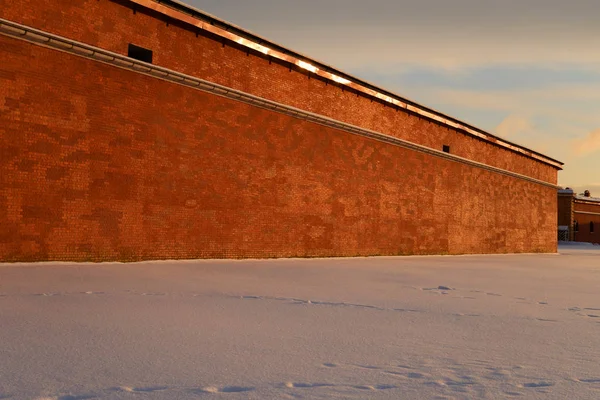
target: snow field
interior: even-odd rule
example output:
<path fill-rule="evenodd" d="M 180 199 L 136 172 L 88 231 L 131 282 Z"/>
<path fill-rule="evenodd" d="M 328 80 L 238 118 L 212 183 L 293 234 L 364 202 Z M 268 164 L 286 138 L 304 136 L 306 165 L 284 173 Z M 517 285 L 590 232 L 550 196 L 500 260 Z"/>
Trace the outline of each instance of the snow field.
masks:
<path fill-rule="evenodd" d="M 600 399 L 600 247 L 565 246 L 559 255 L 531 255 L 333 259 L 154 262 L 130 264 L 0 264 L 0 399 L 76 400 L 91 399 L 459 399 Z"/>

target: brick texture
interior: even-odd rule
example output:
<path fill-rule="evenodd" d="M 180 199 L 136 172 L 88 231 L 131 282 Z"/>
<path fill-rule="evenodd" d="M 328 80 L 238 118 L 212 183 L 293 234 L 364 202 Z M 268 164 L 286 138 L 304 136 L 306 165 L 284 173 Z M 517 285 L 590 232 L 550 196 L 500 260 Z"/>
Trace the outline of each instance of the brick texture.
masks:
<path fill-rule="evenodd" d="M 558 214 L 557 212 L 559 226 L 569 226 L 569 240 L 575 240 L 574 223 L 575 218 L 573 212 L 573 194 L 560 194 L 559 192 L 558 197 Z"/>
<path fill-rule="evenodd" d="M 577 241 L 581 242 L 600 243 L 600 203 L 588 202 L 577 200 L 573 200 L 573 206 L 574 214 L 573 218 L 578 222 L 579 226 L 578 232 L 575 233 L 574 238 Z M 594 223 L 594 232 L 591 231 L 590 223 Z M 596 213 L 594 214 L 587 214 L 577 213 L 579 212 Z"/>
<path fill-rule="evenodd" d="M 0 15 L 4 18 L 125 55 L 129 42 L 153 50 L 155 64 L 266 98 L 440 150 L 443 145 L 449 145 L 453 154 L 552 183 L 557 183 L 557 171 L 552 167 L 484 141 L 420 118 L 335 85 L 316 78 L 312 74 L 271 61 L 261 54 L 238 48 L 234 43 L 223 41 L 203 32 L 197 32 L 153 12 L 138 9 L 135 13 L 127 1 L 104 0 L 21 0 L 17 2 L 0 0 Z"/>
<path fill-rule="evenodd" d="M 133 260 L 150 259 L 383 255 L 449 253 L 556 252 L 556 190 L 537 184 L 351 134 L 58 51 L 0 36 L 0 253 L 1 261 L 66 260 Z M 56 17 L 89 43 L 107 36 L 127 41 L 118 32 L 131 25 L 131 11 L 105 0 L 86 2 L 92 15 L 102 6 L 110 5 L 109 12 L 95 14 L 96 25 L 110 35 L 90 34 L 84 14 L 74 21 L 67 6 Z M 421 124 L 423 134 L 435 137 L 434 126 L 405 115 L 413 128 Z M 470 147 L 473 154 L 487 153 L 479 141 Z M 360 98 L 350 108 L 371 102 Z M 455 133 L 457 142 L 468 139 Z M 255 70 L 247 67 L 244 73 L 252 75 Z M 115 26 L 121 17 L 127 25 Z M 248 62 L 265 62 L 250 56 Z M 523 165 L 537 165 L 526 158 Z M 516 156 L 502 152 L 508 160 Z M 291 80 L 300 73 L 288 73 Z M 176 31 L 165 26 L 164 33 Z"/>

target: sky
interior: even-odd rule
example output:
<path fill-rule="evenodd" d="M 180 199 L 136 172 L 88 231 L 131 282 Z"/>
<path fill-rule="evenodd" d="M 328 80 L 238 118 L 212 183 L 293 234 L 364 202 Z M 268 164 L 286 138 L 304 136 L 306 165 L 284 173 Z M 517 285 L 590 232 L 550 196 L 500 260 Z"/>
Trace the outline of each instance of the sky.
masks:
<path fill-rule="evenodd" d="M 600 50 L 600 26 L 597 22 L 600 6 L 598 0 L 375 0 L 365 1 L 343 0 L 256 0 L 241 2 L 237 0 L 185 0 L 189 4 L 305 55 L 425 105 L 564 162 L 564 171 L 559 172 L 559 185 L 572 187 L 580 192 L 587 188 L 600 197 Z"/>

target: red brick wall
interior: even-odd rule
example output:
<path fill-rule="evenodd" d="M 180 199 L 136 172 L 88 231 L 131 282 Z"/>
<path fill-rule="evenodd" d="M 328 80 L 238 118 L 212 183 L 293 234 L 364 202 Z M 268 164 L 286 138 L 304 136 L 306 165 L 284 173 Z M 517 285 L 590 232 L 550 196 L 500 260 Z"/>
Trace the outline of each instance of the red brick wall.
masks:
<path fill-rule="evenodd" d="M 17 2 L 0 0 L 0 16 L 18 22 L 122 54 L 126 54 L 128 42 L 154 50 L 154 64 L 169 68 L 246 92 L 410 141 L 440 150 L 444 144 L 451 146 L 451 152 L 463 157 L 553 183 L 557 183 L 557 172 L 554 168 L 451 129 L 443 127 L 349 91 L 315 78 L 304 72 L 290 71 L 289 66 L 272 63 L 261 54 L 246 52 L 201 33 L 197 38 L 195 32 L 172 23 L 167 25 L 166 20 L 157 14 L 140 10 L 134 15 L 127 1 L 116 2 L 112 0 L 21 0 Z"/>
<path fill-rule="evenodd" d="M 575 241 L 583 242 L 600 243 L 600 203 L 595 204 L 591 203 L 581 202 L 576 200 L 574 203 L 574 219 L 578 221 L 579 225 L 579 229 L 575 236 Z M 579 213 L 576 211 L 585 212 L 597 213 L 599 215 L 583 214 Z M 594 232 L 590 232 L 590 222 L 594 222 Z"/>
<path fill-rule="evenodd" d="M 339 256 L 443 253 L 556 251 L 556 197 L 554 189 L 336 130 L 86 59 L 0 36 L 0 233 L 0 260 L 121 260 L 224 257 Z"/>
<path fill-rule="evenodd" d="M 569 194 L 570 195 L 558 195 L 558 225 L 562 225 L 571 226 L 573 221 L 572 220 L 572 213 L 573 195 Z"/>

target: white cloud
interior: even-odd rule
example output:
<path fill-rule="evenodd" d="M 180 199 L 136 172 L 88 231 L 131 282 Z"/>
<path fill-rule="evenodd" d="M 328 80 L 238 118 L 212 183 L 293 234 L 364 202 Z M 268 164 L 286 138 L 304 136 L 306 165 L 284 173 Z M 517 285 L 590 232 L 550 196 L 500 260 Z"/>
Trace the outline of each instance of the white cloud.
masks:
<path fill-rule="evenodd" d="M 596 129 L 588 134 L 586 137 L 573 141 L 573 149 L 576 154 L 580 156 L 586 155 L 600 151 L 600 129 Z"/>
<path fill-rule="evenodd" d="M 536 129 L 532 122 L 528 118 L 514 114 L 511 114 L 501 122 L 496 129 L 496 134 L 500 136 L 508 139 L 516 137 L 529 136 L 535 133 Z"/>
<path fill-rule="evenodd" d="M 513 113 L 518 112 L 530 114 L 539 114 L 573 119 L 579 122 L 600 124 L 600 113 L 590 113 L 585 107 L 598 104 L 600 100 L 600 84 L 577 84 L 546 86 L 542 88 L 526 89 L 490 90 L 485 91 L 471 90 L 463 90 L 443 88 L 423 88 L 423 93 L 431 98 L 435 98 L 438 103 L 445 103 L 472 109 L 504 111 Z M 582 102 L 587 104 L 581 106 Z"/>
<path fill-rule="evenodd" d="M 499 136 L 532 149 L 546 154 L 550 156 L 564 161 L 562 150 L 569 144 L 569 139 L 567 138 L 550 134 L 536 126 L 531 117 L 518 114 L 510 114 L 495 128 L 495 133 Z"/>

